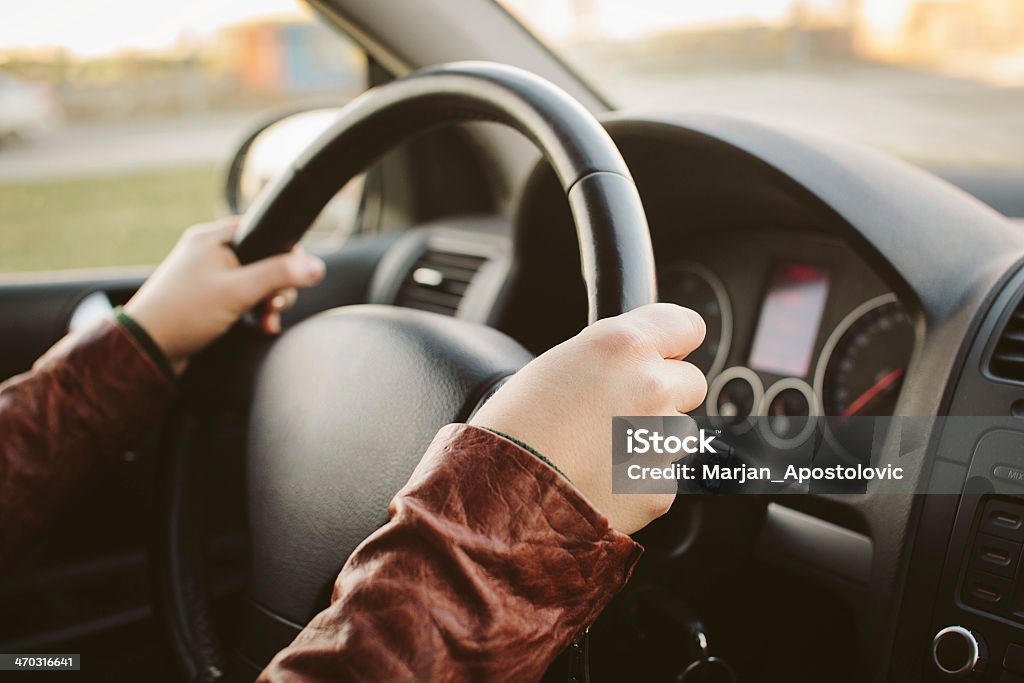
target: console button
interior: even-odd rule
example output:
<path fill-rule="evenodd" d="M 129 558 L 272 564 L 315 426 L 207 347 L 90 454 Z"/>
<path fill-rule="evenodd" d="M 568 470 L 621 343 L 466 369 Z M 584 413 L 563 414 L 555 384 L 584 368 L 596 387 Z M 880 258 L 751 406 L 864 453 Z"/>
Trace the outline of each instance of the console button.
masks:
<path fill-rule="evenodd" d="M 976 570 L 970 570 L 967 575 L 963 588 L 961 596 L 964 602 L 974 607 L 991 612 L 1002 612 L 1004 608 L 1009 602 L 1013 592 L 1013 583 L 1011 579 Z"/>
<path fill-rule="evenodd" d="M 1024 468 L 1008 465 L 998 465 L 993 467 L 992 474 L 995 478 L 1011 483 L 1020 485 L 1024 485 Z"/>
<path fill-rule="evenodd" d="M 1008 645 L 1003 662 L 1003 667 L 1009 671 L 1020 674 L 1024 674 L 1024 646 L 1012 643 Z"/>
<path fill-rule="evenodd" d="M 973 569 L 977 569 L 1009 578 L 1013 578 L 1016 573 L 1021 554 L 1021 544 L 987 534 L 978 534 L 970 559 L 970 565 Z"/>
<path fill-rule="evenodd" d="M 937 633 L 932 642 L 932 657 L 934 665 L 943 673 L 952 676 L 960 676 L 984 670 L 987 659 L 987 653 L 984 640 L 973 631 L 962 626 L 947 626 Z"/>
<path fill-rule="evenodd" d="M 989 534 L 1017 542 L 1024 542 L 1024 506 L 997 499 L 988 501 L 984 509 L 983 516 L 979 528 L 979 532 Z"/>

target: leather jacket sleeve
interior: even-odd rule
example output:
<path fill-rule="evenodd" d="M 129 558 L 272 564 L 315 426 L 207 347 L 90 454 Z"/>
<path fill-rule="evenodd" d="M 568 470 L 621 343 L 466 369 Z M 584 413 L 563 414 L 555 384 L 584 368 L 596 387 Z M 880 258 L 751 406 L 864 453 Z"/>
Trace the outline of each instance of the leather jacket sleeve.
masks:
<path fill-rule="evenodd" d="M 64 338 L 36 362 L 32 370 L 0 384 L 0 570 L 12 563 L 20 547 L 62 509 L 105 462 L 112 462 L 126 442 L 154 423 L 173 395 L 173 382 L 129 333 L 112 320 Z"/>
<path fill-rule="evenodd" d="M 260 681 L 538 681 L 556 656 L 595 619 L 628 578 L 643 549 L 611 526 L 566 479 L 528 452 L 499 435 L 467 425 L 450 425 L 440 431 L 409 481 L 390 504 L 390 521 L 356 548 L 336 580 L 331 605 L 312 620 L 291 645 L 277 655 L 261 676 Z"/>

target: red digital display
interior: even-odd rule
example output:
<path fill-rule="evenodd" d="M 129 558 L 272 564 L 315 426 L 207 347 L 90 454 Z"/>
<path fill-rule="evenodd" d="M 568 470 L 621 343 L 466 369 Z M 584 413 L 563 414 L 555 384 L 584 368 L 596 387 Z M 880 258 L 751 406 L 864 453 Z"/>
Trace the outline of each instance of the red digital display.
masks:
<path fill-rule="evenodd" d="M 806 377 L 810 370 L 814 348 L 829 290 L 829 275 L 825 269 L 802 264 L 785 263 L 776 268 L 765 296 L 748 363 L 754 369 L 786 376 Z"/>

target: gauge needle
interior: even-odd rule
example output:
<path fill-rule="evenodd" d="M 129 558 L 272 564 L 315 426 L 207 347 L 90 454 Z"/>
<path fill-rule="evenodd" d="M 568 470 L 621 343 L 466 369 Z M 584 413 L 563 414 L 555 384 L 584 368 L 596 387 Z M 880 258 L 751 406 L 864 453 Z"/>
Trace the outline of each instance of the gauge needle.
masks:
<path fill-rule="evenodd" d="M 845 422 L 847 418 L 854 416 L 862 410 L 888 388 L 903 376 L 905 369 L 898 368 L 885 375 L 850 404 L 842 413 L 838 422 L 837 426 L 841 426 Z"/>

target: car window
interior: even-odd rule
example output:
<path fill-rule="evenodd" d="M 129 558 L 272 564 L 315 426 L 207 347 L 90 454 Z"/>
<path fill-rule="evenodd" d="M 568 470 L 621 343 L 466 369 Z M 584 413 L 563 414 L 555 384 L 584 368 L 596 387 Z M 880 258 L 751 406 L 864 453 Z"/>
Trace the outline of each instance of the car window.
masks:
<path fill-rule="evenodd" d="M 705 110 L 723 112 L 857 141 L 935 168 L 1023 169 L 1024 157 L 1024 3 L 1019 0 L 681 0 L 499 0 L 502 4 L 572 64 L 615 104 L 631 108 L 657 108 L 673 111 Z"/>
<path fill-rule="evenodd" d="M 224 212 L 223 185 L 228 162 L 247 133 L 273 111 L 343 103 L 366 88 L 366 55 L 351 41 L 296 0 L 183 0 L 162 4 L 107 0 L 102 7 L 110 21 L 96 22 L 92 4 L 61 0 L 56 2 L 24 4 L 0 21 L 0 272 L 153 264 L 161 260 L 187 225 L 209 220 Z"/>

